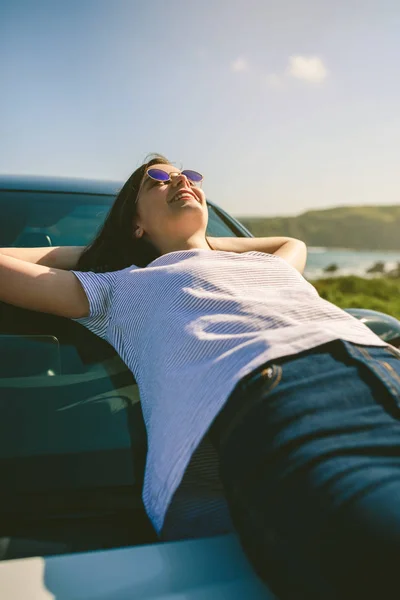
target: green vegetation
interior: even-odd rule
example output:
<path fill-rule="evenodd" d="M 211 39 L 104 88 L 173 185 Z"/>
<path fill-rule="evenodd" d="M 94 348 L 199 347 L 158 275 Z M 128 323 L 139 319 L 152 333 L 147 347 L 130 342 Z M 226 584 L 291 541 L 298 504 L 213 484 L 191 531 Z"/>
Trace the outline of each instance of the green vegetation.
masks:
<path fill-rule="evenodd" d="M 363 250 L 400 250 L 400 205 L 396 206 L 348 206 L 316 211 L 308 211 L 296 217 L 280 217 L 272 218 L 244 217 L 238 219 L 256 236 L 287 236 L 301 239 L 309 246 Z M 369 279 L 353 276 L 341 277 L 337 276 L 311 281 L 323 298 L 342 308 L 362 308 L 380 311 L 400 319 L 400 263 L 390 276 L 383 274 L 384 265 L 377 263 L 370 271 L 383 275 Z M 338 270 L 337 265 L 333 264 L 326 267 L 326 272 L 333 273 Z"/>
<path fill-rule="evenodd" d="M 333 277 L 309 282 L 317 289 L 321 297 L 342 308 L 360 308 L 376 310 L 386 313 L 400 319 L 400 279 L 396 279 L 387 277 L 378 277 L 370 279 L 364 279 L 360 277 L 352 276 L 345 277 Z"/>
<path fill-rule="evenodd" d="M 261 218 L 255 217 L 242 217 L 238 219 L 256 236 L 287 236 L 301 239 L 309 246 L 373 250 L 400 250 L 400 205 L 398 206 L 348 206 L 316 211 L 308 211 L 298 216 L 292 217 Z"/>

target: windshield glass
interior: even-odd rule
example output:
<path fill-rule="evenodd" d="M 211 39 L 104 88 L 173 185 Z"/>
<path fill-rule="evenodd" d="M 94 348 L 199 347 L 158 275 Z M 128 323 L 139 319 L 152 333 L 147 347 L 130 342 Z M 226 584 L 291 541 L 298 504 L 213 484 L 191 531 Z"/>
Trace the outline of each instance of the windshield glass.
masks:
<path fill-rule="evenodd" d="M 0 208 L 2 216 L 0 224 L 0 246 L 36 247 L 47 246 L 60 246 L 67 245 L 86 246 L 91 242 L 103 223 L 109 211 L 114 200 L 114 196 L 108 195 L 96 195 L 92 194 L 0 191 Z M 232 236 L 237 235 L 210 205 L 207 234 L 211 236 Z"/>
<path fill-rule="evenodd" d="M 81 194 L 71 194 L 32 192 L 0 192 L 0 209 L 3 216 L 0 226 L 0 243 L 4 246 L 88 245 L 101 225 L 109 211 L 113 196 L 108 196 Z"/>

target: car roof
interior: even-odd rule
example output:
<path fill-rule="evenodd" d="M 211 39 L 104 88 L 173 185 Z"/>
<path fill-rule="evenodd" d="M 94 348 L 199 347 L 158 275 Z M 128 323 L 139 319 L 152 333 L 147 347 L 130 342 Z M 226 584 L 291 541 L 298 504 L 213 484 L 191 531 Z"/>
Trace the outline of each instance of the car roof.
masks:
<path fill-rule="evenodd" d="M 110 196 L 115 197 L 122 187 L 125 181 L 82 178 L 40 176 L 28 175 L 0 174 L 0 191 L 17 191 L 70 193 L 88 194 Z M 207 203 L 215 207 L 215 203 L 207 198 Z M 225 216 L 228 214 L 219 207 L 218 208 Z M 244 231 L 244 227 L 240 224 L 240 228 Z"/>
<path fill-rule="evenodd" d="M 55 192 L 109 195 L 115 196 L 121 188 L 124 182 L 111 180 L 76 178 L 41 176 L 24 175 L 0 175 L 0 190 L 25 191 L 36 191 Z"/>

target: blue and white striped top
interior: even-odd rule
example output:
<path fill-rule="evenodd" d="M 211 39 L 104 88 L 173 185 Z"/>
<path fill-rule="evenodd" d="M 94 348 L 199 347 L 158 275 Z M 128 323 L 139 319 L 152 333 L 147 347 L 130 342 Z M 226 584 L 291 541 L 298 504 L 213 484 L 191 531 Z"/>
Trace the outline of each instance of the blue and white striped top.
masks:
<path fill-rule="evenodd" d="M 135 377 L 138 384 L 148 437 L 148 449 L 143 494 L 144 505 L 157 532 L 161 530 L 167 509 L 195 450 L 238 381 L 248 373 L 267 361 L 297 353 L 336 339 L 341 339 L 360 344 L 382 346 L 387 345 L 359 321 L 320 297 L 314 287 L 293 267 L 279 256 L 256 252 L 237 253 L 197 249 L 164 254 L 142 269 L 135 266 L 111 273 L 74 272 L 86 292 L 90 307 L 89 317 L 78 320 L 93 332 L 111 343 Z"/>

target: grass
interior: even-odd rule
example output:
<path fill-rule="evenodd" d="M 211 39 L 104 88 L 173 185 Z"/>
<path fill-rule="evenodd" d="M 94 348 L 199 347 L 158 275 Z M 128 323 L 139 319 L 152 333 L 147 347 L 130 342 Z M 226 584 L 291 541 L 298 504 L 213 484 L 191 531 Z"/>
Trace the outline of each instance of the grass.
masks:
<path fill-rule="evenodd" d="M 369 279 L 353 276 L 347 276 L 345 277 L 335 277 L 310 281 L 317 290 L 321 297 L 342 308 L 360 308 L 376 310 L 393 316 L 400 320 L 400 278 L 378 277 Z"/>

